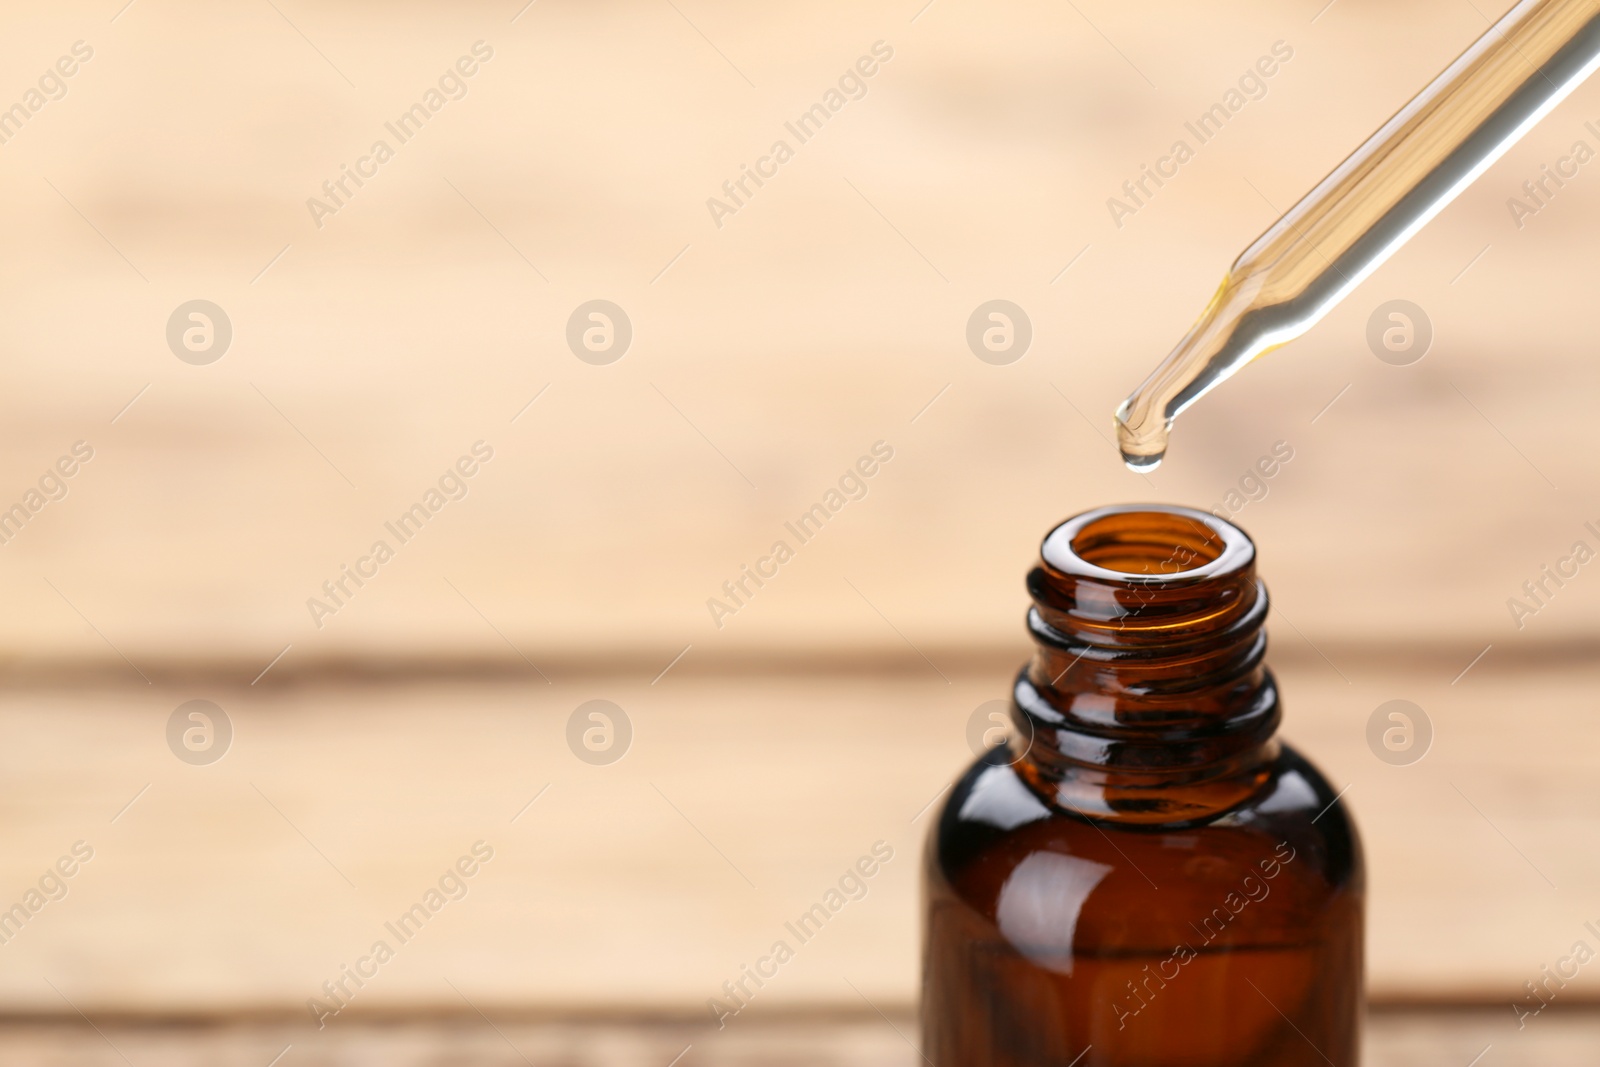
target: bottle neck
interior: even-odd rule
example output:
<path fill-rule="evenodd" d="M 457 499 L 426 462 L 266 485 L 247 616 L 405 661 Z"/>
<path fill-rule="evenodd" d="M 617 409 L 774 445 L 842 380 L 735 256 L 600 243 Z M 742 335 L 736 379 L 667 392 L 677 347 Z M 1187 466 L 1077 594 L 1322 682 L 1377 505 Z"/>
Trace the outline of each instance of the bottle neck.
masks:
<path fill-rule="evenodd" d="M 1051 531 L 1027 583 L 1034 602 L 1027 621 L 1038 650 L 1014 686 L 1017 768 L 1034 789 L 1054 805 L 1092 818 L 1139 823 L 1179 823 L 1211 817 L 1249 798 L 1264 780 L 1280 718 L 1276 684 L 1264 665 L 1267 591 L 1254 572 L 1254 546 L 1239 528 L 1203 513 L 1177 507 L 1104 508 L 1078 517 Z"/>

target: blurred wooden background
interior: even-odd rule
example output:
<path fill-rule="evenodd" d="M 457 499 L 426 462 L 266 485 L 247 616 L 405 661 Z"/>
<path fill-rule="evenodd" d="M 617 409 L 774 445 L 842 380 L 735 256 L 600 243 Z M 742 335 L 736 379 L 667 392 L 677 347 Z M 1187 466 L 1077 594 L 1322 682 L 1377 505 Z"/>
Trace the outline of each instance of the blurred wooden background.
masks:
<path fill-rule="evenodd" d="M 23 663 L 112 659 L 106 638 L 136 663 L 238 662 L 247 680 L 289 642 L 283 669 L 323 659 L 510 655 L 446 577 L 537 663 L 641 657 L 658 668 L 691 641 L 698 659 L 769 652 L 864 655 L 904 645 L 840 578 L 847 575 L 919 644 L 957 649 L 1016 645 L 1020 576 L 1051 523 L 1092 504 L 1151 497 L 1213 507 L 1280 438 L 1296 450 L 1265 499 L 1242 510 L 1284 612 L 1318 643 L 1511 648 L 1590 639 L 1600 625 L 1600 599 L 1579 586 L 1517 633 L 1504 601 L 1582 534 L 1594 472 L 1584 428 L 1597 384 L 1582 283 L 1600 203 L 1581 176 L 1518 232 L 1504 203 L 1600 116 L 1600 87 L 1584 88 L 1305 340 L 1242 375 L 1182 421 L 1168 466 L 1146 479 L 1124 471 L 1106 442 L 1111 410 L 1182 334 L 1234 254 L 1485 27 L 1470 3 L 1338 3 L 1311 25 L 1317 5 L 1242 3 L 1083 8 L 1021 3 L 988 10 L 938 0 L 913 23 L 899 6 L 814 3 L 780 9 L 651 3 L 511 5 L 197 5 L 140 0 L 109 24 L 98 4 L 12 11 L 2 51 L 18 94 L 78 38 L 96 48 L 69 87 L 4 146 L 9 427 L 0 461 L 9 502 L 80 438 L 97 450 L 70 489 L 6 546 L 4 644 Z M 869 491 L 738 618 L 715 630 L 704 605 L 879 438 L 897 450 Z M 469 492 L 320 631 L 304 604 L 479 438 L 497 449 Z M 1120 231 L 1104 204 L 1279 39 L 1295 53 L 1251 103 Z M 896 50 L 855 100 L 719 230 L 704 205 L 879 39 Z M 478 39 L 496 57 L 320 231 L 305 206 Z M 1435 323 L 1433 351 L 1409 369 L 1379 363 L 1363 339 L 1369 312 L 1392 297 L 1417 301 Z M 963 340 L 968 314 L 997 296 L 1020 303 L 1035 327 L 1031 351 L 1007 368 L 980 363 Z M 608 368 L 580 363 L 564 345 L 567 316 L 592 297 L 624 306 L 635 328 L 630 351 Z M 221 304 L 235 327 L 228 355 L 205 368 L 175 360 L 163 337 L 169 313 L 195 297 Z"/>
<path fill-rule="evenodd" d="M 966 721 L 1025 657 L 1022 578 L 1045 531 L 1066 514 L 1112 501 L 1158 499 L 1214 508 L 1280 440 L 1295 456 L 1235 517 L 1255 538 L 1275 601 L 1274 654 L 1290 702 L 1287 734 L 1349 789 L 1372 859 L 1371 989 L 1382 1001 L 1494 1004 L 1495 1019 L 1600 916 L 1595 671 L 1600 585 L 1584 568 L 1518 628 L 1506 603 L 1600 521 L 1600 469 L 1583 431 L 1600 388 L 1589 305 L 1600 174 L 1585 168 L 1519 229 L 1507 202 L 1600 121 L 1600 84 L 1581 89 L 1308 337 L 1238 377 L 1181 420 L 1168 465 L 1144 478 L 1123 470 L 1109 441 L 1111 410 L 1182 334 L 1232 256 L 1500 15 L 1459 0 L 975 5 L 953 1 L 763 6 L 705 0 L 425 4 L 115 0 L 10 9 L 0 39 L 0 107 L 19 100 L 79 40 L 94 54 L 0 146 L 6 392 L 0 398 L 0 512 L 82 440 L 94 455 L 0 550 L 2 898 L 16 900 L 74 840 L 93 841 L 97 858 L 10 944 L 0 983 L 12 1012 L 176 1017 L 293 1012 L 477 838 L 500 850 L 477 884 L 351 1010 L 642 1011 L 689 1016 L 874 839 L 893 842 L 897 858 L 829 938 L 763 994 L 761 1009 L 909 1012 L 915 1000 L 917 815 L 967 759 Z M 1279 42 L 1294 53 L 1226 127 L 1119 229 L 1105 204 Z M 866 490 L 720 627 L 706 607 L 880 440 L 894 449 Z M 706 206 L 880 40 L 893 51 L 849 103 L 719 227 Z M 223 762 L 199 768 L 174 759 L 163 734 L 174 707 L 196 697 L 225 707 L 235 735 Z M 594 697 L 627 709 L 634 749 L 612 766 L 585 766 L 566 747 L 568 715 Z M 1367 717 L 1394 697 L 1422 705 L 1435 733 L 1425 761 L 1395 768 L 1367 749 Z M 1435 337 L 1420 363 L 1391 367 L 1367 348 L 1368 317 L 1393 298 L 1423 307 Z M 997 297 L 1026 310 L 1034 338 L 1020 361 L 994 367 L 967 349 L 967 317 Z M 620 361 L 596 367 L 567 349 L 568 317 L 593 298 L 624 308 L 634 336 Z M 225 309 L 233 342 L 208 366 L 178 360 L 165 337 L 175 307 L 199 298 Z M 494 457 L 404 546 L 384 531 L 480 440 Z M 385 130 L 481 40 L 493 53 L 410 141 Z M 306 604 L 382 537 L 398 551 L 320 627 Z M 306 203 L 382 137 L 396 152 L 318 228 Z M 1595 998 L 1600 972 L 1582 972 L 1561 998 Z"/>

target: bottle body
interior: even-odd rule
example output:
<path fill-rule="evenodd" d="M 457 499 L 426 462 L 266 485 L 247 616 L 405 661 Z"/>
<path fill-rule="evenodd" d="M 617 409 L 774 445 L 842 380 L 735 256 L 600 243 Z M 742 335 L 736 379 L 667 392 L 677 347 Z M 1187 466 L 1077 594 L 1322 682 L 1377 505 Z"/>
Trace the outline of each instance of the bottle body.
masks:
<path fill-rule="evenodd" d="M 973 765 L 949 796 L 925 854 L 924 1052 L 932 1062 L 970 1067 L 1028 1067 L 1077 1063 L 1078 1067 L 1258 1067 L 1325 1063 L 1353 1067 L 1358 1057 L 1363 934 L 1360 847 L 1342 804 L 1331 805 L 1335 793 L 1309 763 L 1283 746 L 1257 799 L 1209 825 L 1169 828 L 1094 826 L 1079 816 L 1048 809 L 1011 765 L 1003 748 Z"/>
<path fill-rule="evenodd" d="M 1267 1067 L 1357 1063 L 1361 1012 L 1364 875 L 1358 837 L 1343 802 L 1313 765 L 1274 738 L 1279 715 L 1276 685 L 1263 665 L 1265 597 L 1251 566 L 1219 543 L 1243 534 L 1207 516 L 1183 512 L 1184 531 L 1219 540 L 1202 547 L 1210 573 L 1183 578 L 1204 555 L 1145 571 L 1168 550 L 1159 537 L 1131 556 L 1101 555 L 1104 568 L 1047 552 L 1029 582 L 1037 603 L 1029 622 L 1041 651 L 1016 681 L 1013 742 L 980 758 L 956 784 L 933 825 L 924 864 L 923 1051 L 931 1063 L 964 1067 Z M 1094 528 L 1094 514 L 1069 533 L 1088 556 L 1082 530 Z"/>

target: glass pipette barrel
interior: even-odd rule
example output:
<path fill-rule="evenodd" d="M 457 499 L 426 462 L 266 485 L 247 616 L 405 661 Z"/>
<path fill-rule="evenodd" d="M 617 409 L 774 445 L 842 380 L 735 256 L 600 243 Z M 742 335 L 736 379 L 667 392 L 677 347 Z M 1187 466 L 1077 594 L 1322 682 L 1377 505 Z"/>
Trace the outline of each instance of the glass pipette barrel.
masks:
<path fill-rule="evenodd" d="M 1115 413 L 1119 447 L 1129 468 L 1148 471 L 1162 461 L 1174 417 L 1253 359 L 1305 333 L 1600 65 L 1600 6 L 1593 0 L 1522 0 L 1237 258 L 1197 322 L 1167 357 Z"/>

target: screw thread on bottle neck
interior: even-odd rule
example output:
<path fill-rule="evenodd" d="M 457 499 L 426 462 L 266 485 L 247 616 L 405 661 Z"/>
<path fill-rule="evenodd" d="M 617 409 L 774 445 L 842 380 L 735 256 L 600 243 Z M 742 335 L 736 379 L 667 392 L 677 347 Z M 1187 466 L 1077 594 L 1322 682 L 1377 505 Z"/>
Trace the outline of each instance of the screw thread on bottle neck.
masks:
<path fill-rule="evenodd" d="M 1034 602 L 1027 621 L 1038 651 L 1016 681 L 1014 711 L 1021 737 L 1032 739 L 1017 766 L 1034 787 L 1058 804 L 1093 817 L 1168 823 L 1207 816 L 1238 802 L 1254 788 L 1254 772 L 1271 753 L 1280 714 L 1275 683 L 1264 665 L 1267 593 L 1254 571 L 1255 546 L 1240 528 L 1200 511 L 1161 505 L 1106 507 L 1069 520 L 1048 534 L 1027 585 Z"/>

